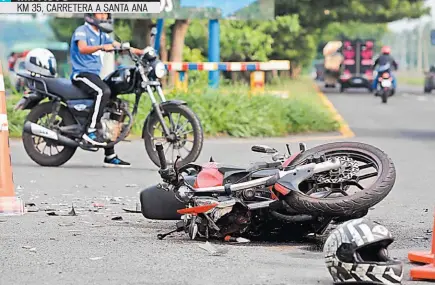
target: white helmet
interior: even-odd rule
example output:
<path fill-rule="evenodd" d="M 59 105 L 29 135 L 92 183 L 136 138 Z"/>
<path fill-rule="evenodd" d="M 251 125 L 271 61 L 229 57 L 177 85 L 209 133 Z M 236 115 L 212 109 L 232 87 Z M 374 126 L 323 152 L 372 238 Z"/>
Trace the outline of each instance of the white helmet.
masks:
<path fill-rule="evenodd" d="M 362 218 L 351 220 L 339 226 L 331 232 L 326 241 L 324 246 L 325 264 L 334 281 L 334 284 L 348 284 L 348 282 L 368 282 L 371 284 L 401 284 L 403 277 L 403 263 L 399 260 L 393 259 L 388 256 L 387 248 L 394 240 L 389 230 L 381 225 L 370 222 Z"/>
<path fill-rule="evenodd" d="M 45 77 L 55 77 L 57 74 L 57 63 L 53 53 L 46 49 L 42 48 L 35 48 L 28 53 L 25 60 L 25 68 L 33 75 L 39 75 Z"/>

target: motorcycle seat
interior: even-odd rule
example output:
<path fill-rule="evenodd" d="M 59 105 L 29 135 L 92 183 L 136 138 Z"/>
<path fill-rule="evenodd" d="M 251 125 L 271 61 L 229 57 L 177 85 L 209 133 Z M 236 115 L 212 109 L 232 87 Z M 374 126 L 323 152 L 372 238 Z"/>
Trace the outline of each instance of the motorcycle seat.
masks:
<path fill-rule="evenodd" d="M 94 99 L 94 96 L 84 92 L 76 86 L 72 84 L 71 80 L 66 78 L 45 78 L 43 79 L 47 86 L 48 91 L 63 98 L 66 101 L 70 100 L 79 99 Z"/>

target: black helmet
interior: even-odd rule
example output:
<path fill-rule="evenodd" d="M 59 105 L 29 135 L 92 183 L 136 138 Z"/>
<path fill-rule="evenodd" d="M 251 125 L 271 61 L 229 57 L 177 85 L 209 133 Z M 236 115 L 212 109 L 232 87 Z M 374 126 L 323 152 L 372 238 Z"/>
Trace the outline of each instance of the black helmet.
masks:
<path fill-rule="evenodd" d="M 401 284 L 403 277 L 403 264 L 400 260 L 392 259 L 388 256 L 387 248 L 394 240 L 388 229 L 381 225 L 370 222 L 360 217 L 360 219 L 351 220 L 339 226 L 331 232 L 326 241 L 324 247 L 324 253 L 326 266 L 332 277 L 335 284 L 346 284 L 349 282 L 370 282 L 370 284 Z"/>
<path fill-rule="evenodd" d="M 108 19 L 106 20 L 99 20 L 95 18 L 94 13 L 86 13 L 85 16 L 85 21 L 91 25 L 98 27 L 101 31 L 105 33 L 109 33 L 113 32 L 114 28 L 113 27 L 113 23 L 112 18 L 110 13 L 108 13 Z"/>

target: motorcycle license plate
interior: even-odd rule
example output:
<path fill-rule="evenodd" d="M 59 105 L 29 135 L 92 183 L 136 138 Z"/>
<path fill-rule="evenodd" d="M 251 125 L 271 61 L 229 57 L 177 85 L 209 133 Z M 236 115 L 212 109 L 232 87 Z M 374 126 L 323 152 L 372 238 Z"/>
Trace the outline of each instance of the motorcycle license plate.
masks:
<path fill-rule="evenodd" d="M 356 78 L 357 79 L 353 79 L 353 83 L 360 84 L 358 83 L 362 83 L 362 79 Z"/>
<path fill-rule="evenodd" d="M 391 81 L 387 80 L 383 80 L 381 83 L 382 87 L 391 87 Z"/>

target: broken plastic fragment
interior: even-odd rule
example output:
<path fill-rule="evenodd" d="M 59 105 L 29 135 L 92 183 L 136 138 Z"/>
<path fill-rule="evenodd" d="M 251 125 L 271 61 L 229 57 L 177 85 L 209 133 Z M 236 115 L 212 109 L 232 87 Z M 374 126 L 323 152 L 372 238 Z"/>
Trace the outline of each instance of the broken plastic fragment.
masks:
<path fill-rule="evenodd" d="M 222 255 L 228 252 L 228 249 L 218 249 L 211 244 L 211 243 L 207 241 L 205 244 L 200 244 L 199 246 L 200 248 L 205 250 L 211 254 L 212 255 L 217 256 Z"/>

